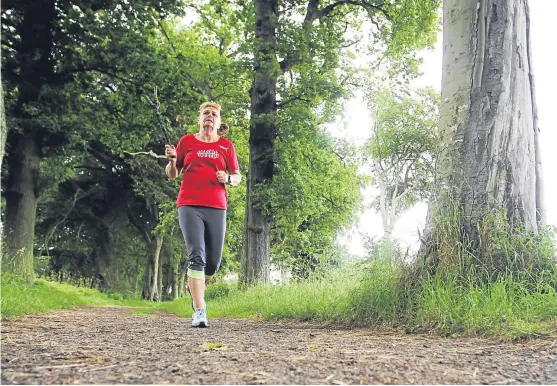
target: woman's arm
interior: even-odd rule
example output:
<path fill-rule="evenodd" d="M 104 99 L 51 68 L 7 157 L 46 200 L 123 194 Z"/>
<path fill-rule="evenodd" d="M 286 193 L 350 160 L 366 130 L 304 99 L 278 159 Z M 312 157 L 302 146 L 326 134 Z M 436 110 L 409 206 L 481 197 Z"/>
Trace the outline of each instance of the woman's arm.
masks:
<path fill-rule="evenodd" d="M 229 185 L 234 186 L 240 184 L 242 177 L 239 171 L 237 170 L 230 174 L 229 175 L 229 179 L 227 182 Z"/>
<path fill-rule="evenodd" d="M 175 147 L 172 145 L 166 145 L 165 152 L 166 155 L 169 162 L 165 168 L 166 174 L 169 178 L 176 178 L 179 176 L 180 172 L 177 168 L 176 164 L 177 160 L 177 153 Z"/>
<path fill-rule="evenodd" d="M 237 169 L 234 173 L 230 174 L 225 171 L 217 171 L 216 176 L 217 179 L 219 183 L 234 186 L 238 185 L 241 181 L 241 176 L 238 170 Z"/>
<path fill-rule="evenodd" d="M 166 175 L 170 178 L 177 178 L 180 174 L 176 166 L 176 163 L 175 158 L 174 160 L 170 160 L 168 164 L 166 166 Z"/>

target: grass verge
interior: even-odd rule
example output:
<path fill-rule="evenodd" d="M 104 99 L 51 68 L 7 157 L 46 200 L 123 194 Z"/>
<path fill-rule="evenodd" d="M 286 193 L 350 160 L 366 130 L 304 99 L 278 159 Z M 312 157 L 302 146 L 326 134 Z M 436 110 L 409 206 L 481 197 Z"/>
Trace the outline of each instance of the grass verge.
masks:
<path fill-rule="evenodd" d="M 314 320 L 318 321 L 349 322 L 352 318 L 353 311 L 350 299 L 352 293 L 359 287 L 362 277 L 362 272 L 353 267 L 352 269 L 336 270 L 328 273 L 318 279 L 311 279 L 286 285 L 270 285 L 259 287 L 252 287 L 245 290 L 240 290 L 232 286 L 227 286 L 229 290 L 223 291 L 224 285 L 211 285 L 207 287 L 206 300 L 210 317 L 248 318 L 252 317 L 267 320 L 294 319 L 304 321 Z M 189 317 L 191 313 L 190 299 L 186 298 L 162 304 L 161 308 L 176 314 Z"/>
<path fill-rule="evenodd" d="M 422 289 L 416 297 L 415 308 L 412 313 L 410 323 L 412 328 L 423 328 L 446 334 L 453 334 L 494 335 L 509 339 L 542 336 L 557 336 L 557 294 L 552 286 L 547 283 L 539 282 L 533 289 L 530 283 L 526 284 L 519 281 L 514 281 L 512 277 L 497 280 L 494 284 L 479 286 L 458 284 L 458 282 L 445 279 L 433 278 L 423 282 Z"/>
<path fill-rule="evenodd" d="M 207 301 L 209 317 L 256 318 L 270 321 L 287 319 L 305 321 L 333 322 L 370 327 L 401 327 L 413 332 L 430 332 L 446 335 L 494 336 L 507 340 L 545 336 L 557 337 L 557 293 L 549 282 L 541 281 L 536 285 L 515 281 L 510 276 L 497 282 L 479 287 L 472 284 L 460 284 L 456 278 L 436 277 L 425 280 L 413 292 L 403 285 L 403 267 L 381 261 L 332 272 L 322 278 L 280 286 L 253 287 L 243 291 L 224 285 L 208 286 Z M 161 308 L 184 317 L 191 316 L 190 300 L 187 298 L 161 304 Z"/>
<path fill-rule="evenodd" d="M 509 276 L 494 283 L 481 286 L 466 283 L 446 275 L 426 279 L 410 293 L 407 286 L 400 285 L 404 282 L 403 268 L 384 261 L 377 261 L 332 271 L 318 278 L 280 286 L 272 285 L 239 290 L 234 285 L 214 284 L 207 287 L 206 298 L 210 317 L 255 318 L 272 321 L 288 319 L 302 321 L 330 322 L 371 327 L 388 326 L 403 327 L 411 331 L 433 332 L 445 335 L 466 335 L 495 336 L 507 340 L 545 336 L 557 337 L 557 293 L 553 284 L 555 279 L 546 277 L 533 285 L 532 281 L 524 283 Z M 135 300 L 123 300 L 119 294 L 109 295 L 94 290 L 39 280 L 31 286 L 12 276 L 2 275 L 2 317 L 15 316 L 83 305 L 122 305 L 140 307 L 132 313 L 139 315 L 152 315 L 158 308 L 186 317 L 191 317 L 191 301 L 189 297 L 170 302 L 158 303 Z"/>
<path fill-rule="evenodd" d="M 122 294 L 107 294 L 101 293 L 97 290 L 74 286 L 66 284 L 54 283 L 39 279 L 32 285 L 27 284 L 24 280 L 4 272 L 1 277 L 1 316 L 4 317 L 45 312 L 56 309 L 70 308 L 85 305 L 113 305 L 138 306 L 150 308 L 156 306 L 156 304 L 149 302 L 130 299 L 122 299 Z"/>

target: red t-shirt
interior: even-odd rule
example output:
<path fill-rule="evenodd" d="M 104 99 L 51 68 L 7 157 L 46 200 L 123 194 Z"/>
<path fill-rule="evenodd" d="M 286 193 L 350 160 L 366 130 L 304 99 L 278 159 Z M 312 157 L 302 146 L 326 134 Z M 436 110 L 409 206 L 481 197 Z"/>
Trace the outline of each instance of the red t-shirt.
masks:
<path fill-rule="evenodd" d="M 227 193 L 225 185 L 218 182 L 216 175 L 217 171 L 226 171 L 230 174 L 239 171 L 239 166 L 236 153 L 232 142 L 221 136 L 218 141 L 213 143 L 207 143 L 199 140 L 192 134 L 187 134 L 180 139 L 176 148 L 177 156 L 177 170 L 183 169 L 183 177 L 177 199 L 177 207 L 187 205 L 203 206 L 223 209 L 227 209 Z"/>

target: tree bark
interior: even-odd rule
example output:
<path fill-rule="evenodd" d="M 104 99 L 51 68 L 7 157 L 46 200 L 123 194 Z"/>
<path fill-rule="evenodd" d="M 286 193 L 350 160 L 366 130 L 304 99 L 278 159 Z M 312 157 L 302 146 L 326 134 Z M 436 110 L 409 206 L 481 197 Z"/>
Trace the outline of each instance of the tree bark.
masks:
<path fill-rule="evenodd" d="M 186 267 L 181 265 L 179 272 L 178 291 L 177 291 L 179 299 L 185 296 L 186 288 L 186 277 L 187 269 Z"/>
<path fill-rule="evenodd" d="M 34 233 L 39 185 L 40 160 L 42 156 L 41 146 L 44 133 L 43 128 L 34 127 L 26 110 L 29 104 L 35 102 L 39 99 L 42 87 L 53 71 L 52 49 L 53 45 L 52 31 L 55 25 L 56 11 L 55 1 L 42 1 L 31 7 L 26 7 L 19 33 L 21 40 L 17 46 L 15 55 L 18 70 L 6 70 L 5 82 L 12 87 L 17 83 L 17 104 L 10 113 L 14 119 L 18 119 L 22 126 L 22 133 L 10 132 L 6 137 L 8 151 L 7 156 L 9 175 L 5 192 L 6 200 L 5 230 L 4 237 L 6 241 L 5 268 L 24 276 L 30 283 L 34 281 L 33 257 Z"/>
<path fill-rule="evenodd" d="M 3 160 L 5 153 L 5 148 L 7 136 L 7 130 L 5 113 L 4 100 L 4 86 L 2 82 L 1 72 L 0 74 L 0 131 L 0 168 L 1 170 Z"/>
<path fill-rule="evenodd" d="M 23 276 L 28 282 L 32 283 L 34 279 L 34 257 L 33 253 L 34 247 L 35 223 L 37 206 L 38 192 L 37 182 L 39 177 L 39 171 L 41 155 L 41 151 L 37 141 L 14 133 L 10 137 L 9 143 L 11 148 L 10 155 L 7 159 L 9 172 L 7 187 L 5 191 L 6 202 L 4 239 L 6 248 L 3 260 L 3 268 Z"/>
<path fill-rule="evenodd" d="M 165 295 L 163 291 L 163 261 L 161 257 L 161 252 L 163 240 L 163 237 L 160 237 L 160 246 L 158 246 L 158 251 L 157 255 L 156 264 L 158 270 L 157 281 L 158 279 L 157 285 L 158 301 L 163 301 L 165 297 Z"/>
<path fill-rule="evenodd" d="M 256 17 L 255 24 L 254 77 L 251 90 L 251 112 L 249 145 L 250 149 L 250 165 L 248 174 L 244 249 L 241 264 L 241 284 L 248 285 L 259 283 L 268 283 L 270 279 L 270 242 L 271 214 L 261 198 L 265 193 L 265 188 L 272 182 L 274 169 L 274 144 L 276 133 L 276 127 L 275 118 L 277 106 L 276 99 L 276 87 L 280 69 L 276 54 L 276 26 L 278 18 L 278 7 L 277 0 L 255 0 Z"/>
<path fill-rule="evenodd" d="M 478 224 L 491 211 L 504 212 L 511 224 L 517 224 L 535 232 L 543 218 L 543 181 L 541 177 L 541 164 L 538 152 L 538 129 L 531 60 L 528 0 L 444 0 L 443 67 L 440 114 L 440 152 L 437 163 L 437 183 L 441 190 L 434 205 L 443 205 L 440 198 L 443 193 L 458 206 L 462 236 L 479 244 Z M 433 232 L 431 223 L 434 216 L 431 210 L 428 216 L 427 237 Z"/>
<path fill-rule="evenodd" d="M 162 237 L 158 235 L 153 235 L 148 245 L 148 251 L 147 262 L 145 267 L 143 291 L 142 296 L 145 299 L 152 301 L 158 300 L 160 299 L 158 274 L 159 276 L 159 261 L 162 244 Z"/>

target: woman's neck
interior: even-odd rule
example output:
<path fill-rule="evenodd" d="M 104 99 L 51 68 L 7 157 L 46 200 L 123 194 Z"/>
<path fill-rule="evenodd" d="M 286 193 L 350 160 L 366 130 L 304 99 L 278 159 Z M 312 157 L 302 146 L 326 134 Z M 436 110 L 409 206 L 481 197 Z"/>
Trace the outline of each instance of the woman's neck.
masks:
<path fill-rule="evenodd" d="M 216 131 L 214 131 L 208 132 L 202 129 L 197 133 L 195 135 L 196 139 L 197 139 L 203 142 L 216 142 L 220 139 Z"/>

